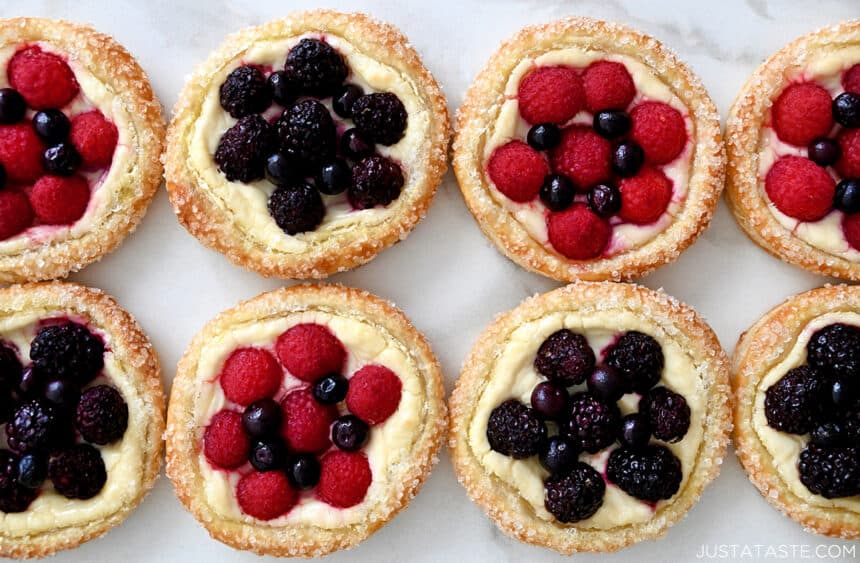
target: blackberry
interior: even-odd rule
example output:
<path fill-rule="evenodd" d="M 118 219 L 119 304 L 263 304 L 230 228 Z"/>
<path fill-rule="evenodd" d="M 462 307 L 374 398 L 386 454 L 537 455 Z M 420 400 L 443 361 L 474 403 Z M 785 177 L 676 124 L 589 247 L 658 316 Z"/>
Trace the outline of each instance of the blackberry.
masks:
<path fill-rule="evenodd" d="M 765 413 L 769 426 L 781 431 L 794 434 L 804 434 L 810 431 L 821 410 L 821 402 L 822 388 L 819 375 L 814 369 L 808 366 L 801 366 L 791 370 L 782 378 L 766 390 L 765 399 Z"/>
<path fill-rule="evenodd" d="M 128 407 L 121 395 L 116 389 L 107 385 L 98 385 L 83 392 L 76 410 L 76 427 L 86 441 L 100 445 L 108 444 L 119 440 L 125 433 L 128 422 Z"/>
<path fill-rule="evenodd" d="M 548 470 L 553 475 L 563 475 L 569 472 L 578 461 L 578 451 L 576 445 L 569 440 L 561 436 L 552 436 L 547 441 L 539 454 L 539 460 L 542 466 Z"/>
<path fill-rule="evenodd" d="M 285 110 L 277 123 L 277 128 L 282 148 L 294 154 L 297 162 L 304 166 L 306 172 L 312 173 L 335 155 L 337 138 L 335 125 L 326 107 L 316 100 L 305 99 Z"/>
<path fill-rule="evenodd" d="M 368 141 L 388 146 L 395 144 L 403 137 L 407 126 L 408 114 L 403 104 L 395 94 L 389 93 L 373 93 L 361 97 L 355 101 L 352 107 L 352 118 L 356 127 Z"/>
<path fill-rule="evenodd" d="M 12 388 L 16 386 L 20 380 L 23 369 L 22 365 L 15 350 L 6 344 L 0 343 L 0 388 Z"/>
<path fill-rule="evenodd" d="M 644 393 L 659 382 L 664 364 L 664 357 L 660 344 L 652 337 L 637 331 L 630 331 L 623 334 L 607 353 L 606 358 L 606 363 L 621 372 L 627 378 L 629 387 L 634 391 Z"/>
<path fill-rule="evenodd" d="M 277 146 L 277 137 L 273 128 L 262 116 L 254 114 L 244 117 L 226 131 L 219 141 L 214 157 L 216 163 L 229 181 L 236 181 L 247 183 L 263 178 L 266 161 L 267 157 L 274 152 Z"/>
<path fill-rule="evenodd" d="M 631 496 L 647 502 L 655 502 L 670 498 L 678 491 L 682 477 L 681 463 L 667 447 L 658 445 L 649 445 L 639 450 L 622 447 L 615 450 L 610 454 L 607 466 L 607 476 L 609 480 Z"/>
<path fill-rule="evenodd" d="M 845 443 L 847 440 L 846 431 L 840 423 L 836 422 L 825 422 L 815 426 L 810 433 L 810 442 L 818 446 L 827 447 L 833 447 L 845 445 L 853 445 Z"/>
<path fill-rule="evenodd" d="M 573 332 L 567 329 L 561 329 L 550 335 L 540 346 L 534 361 L 534 367 L 537 372 L 551 379 L 568 386 L 582 383 L 595 367 L 595 355 L 584 336 Z"/>
<path fill-rule="evenodd" d="M 220 88 L 220 103 L 223 109 L 233 117 L 238 119 L 249 115 L 264 112 L 272 102 L 272 89 L 261 71 L 256 67 L 245 65 L 237 68 L 232 71 Z"/>
<path fill-rule="evenodd" d="M 668 442 L 676 442 L 683 438 L 689 429 L 691 412 L 685 398 L 681 395 L 661 386 L 650 390 L 639 402 L 639 411 L 647 418 L 655 438 Z"/>
<path fill-rule="evenodd" d="M 487 438 L 492 449 L 502 454 L 521 459 L 536 455 L 541 449 L 547 437 L 547 429 L 534 410 L 514 399 L 509 399 L 498 406 L 491 412 L 487 426 Z"/>
<path fill-rule="evenodd" d="M 836 323 L 823 328 L 814 333 L 807 344 L 807 360 L 810 366 L 838 375 L 853 377 L 856 372 L 860 371 L 860 328 L 840 323 Z"/>
<path fill-rule="evenodd" d="M 619 431 L 620 413 L 617 405 L 613 402 L 602 401 L 590 393 L 584 392 L 572 396 L 567 417 L 560 425 L 560 432 L 574 442 L 580 449 L 589 453 L 596 453 L 614 443 Z"/>
<path fill-rule="evenodd" d="M 46 149 L 43 154 L 42 160 L 42 164 L 45 170 L 50 174 L 61 176 L 70 176 L 74 174 L 81 164 L 81 157 L 76 148 L 70 143 L 62 142 Z"/>
<path fill-rule="evenodd" d="M 321 223 L 325 213 L 325 207 L 319 193 L 314 187 L 302 182 L 292 186 L 284 187 L 279 187 L 271 194 L 268 204 L 269 211 L 278 226 L 290 236 L 301 232 L 312 231 Z"/>
<path fill-rule="evenodd" d="M 565 523 L 577 522 L 593 516 L 602 505 L 605 492 L 605 482 L 599 473 L 589 465 L 579 461 L 570 472 L 561 476 L 552 476 L 544 481 L 545 492 L 545 507 L 559 521 Z"/>
<path fill-rule="evenodd" d="M 18 481 L 19 473 L 19 459 L 14 453 L 7 450 L 0 450 L 0 511 L 7 513 L 16 513 L 25 511 L 38 494 L 37 490 L 22 486 Z"/>
<path fill-rule="evenodd" d="M 402 170 L 398 164 L 383 156 L 371 156 L 359 161 L 352 169 L 352 184 L 348 190 L 348 197 L 351 204 L 358 209 L 365 209 L 387 205 L 399 197 L 404 181 Z"/>
<path fill-rule="evenodd" d="M 99 450 L 88 444 L 78 444 L 54 453 L 50 456 L 48 463 L 48 475 L 56 491 L 67 498 L 85 500 L 93 497 L 101 491 L 107 479 L 105 466 Z"/>
<path fill-rule="evenodd" d="M 284 72 L 288 80 L 293 86 L 294 91 L 301 94 L 323 98 L 333 95 L 347 77 L 349 71 L 343 57 L 334 49 L 323 41 L 315 39 L 305 38 L 290 50 L 287 57 Z"/>
<path fill-rule="evenodd" d="M 860 450 L 856 447 L 848 447 L 826 448 L 810 444 L 800 453 L 798 467 L 801 482 L 806 486 L 809 491 L 827 498 L 841 498 L 860 494 Z"/>
<path fill-rule="evenodd" d="M 26 452 L 47 450 L 59 445 L 71 436 L 69 425 L 61 416 L 58 410 L 49 403 L 38 399 L 29 401 L 21 405 L 15 410 L 6 426 L 7 441 L 10 447 L 18 452 Z"/>

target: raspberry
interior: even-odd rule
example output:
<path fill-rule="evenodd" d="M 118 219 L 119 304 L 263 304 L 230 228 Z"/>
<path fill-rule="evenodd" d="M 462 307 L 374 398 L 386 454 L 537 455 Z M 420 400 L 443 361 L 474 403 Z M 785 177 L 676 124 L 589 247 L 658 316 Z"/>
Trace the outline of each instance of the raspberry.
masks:
<path fill-rule="evenodd" d="M 34 369 L 42 375 L 60 379 L 72 380 L 82 386 L 88 383 L 97 376 L 103 367 L 104 345 L 101 339 L 91 333 L 85 326 L 72 322 L 57 325 L 47 326 L 39 330 L 31 345 L 30 357 L 34 365 Z"/>
<path fill-rule="evenodd" d="M 37 110 L 63 107 L 71 101 L 78 93 L 79 87 L 73 72 L 66 62 L 56 55 L 44 52 L 38 47 L 32 46 L 17 51 L 8 64 L 7 73 L 10 84 L 24 97 L 30 107 Z"/>
<path fill-rule="evenodd" d="M 31 183 L 43 174 L 42 156 L 46 148 L 29 123 L 20 123 L 13 125 L 0 125 L 0 163 L 5 168 L 9 182 L 16 183 Z"/>
<path fill-rule="evenodd" d="M 203 439 L 203 449 L 205 457 L 215 466 L 226 469 L 231 469 L 241 466 L 246 462 L 250 446 L 249 438 L 242 429 L 242 415 L 238 412 L 227 410 L 221 410 L 212 417 L 204 432 Z"/>
<path fill-rule="evenodd" d="M 283 378 L 282 370 L 275 357 L 268 351 L 258 348 L 247 347 L 238 349 L 232 352 L 225 362 L 220 375 L 220 384 L 228 400 L 246 406 L 258 400 L 272 397 L 280 388 Z"/>
<path fill-rule="evenodd" d="M 90 198 L 90 190 L 87 181 L 82 177 L 78 175 L 67 177 L 45 175 L 38 179 L 34 185 L 30 194 L 30 205 L 41 223 L 53 225 L 72 225 L 83 216 L 89 204 Z"/>
<path fill-rule="evenodd" d="M 602 110 L 612 109 L 623 110 L 631 103 L 636 94 L 635 84 L 630 74 L 622 63 L 607 61 L 597 61 L 587 67 L 583 75 L 586 108 L 592 113 L 596 113 Z"/>
<path fill-rule="evenodd" d="M 292 235 L 315 230 L 321 223 L 326 213 L 326 209 L 319 191 L 307 183 L 301 182 L 291 186 L 278 187 L 271 195 L 268 204 L 268 210 L 275 222 L 285 233 Z"/>
<path fill-rule="evenodd" d="M 673 190 L 673 184 L 659 168 L 644 168 L 635 176 L 623 179 L 619 187 L 621 195 L 621 208 L 618 214 L 621 219 L 628 222 L 641 225 L 655 222 L 663 215 L 671 201 Z"/>
<path fill-rule="evenodd" d="M 263 178 L 266 159 L 277 148 L 277 136 L 271 125 L 259 115 L 253 115 L 242 118 L 225 132 L 220 139 L 214 156 L 214 160 L 229 181 L 238 181 L 246 183 Z"/>
<path fill-rule="evenodd" d="M 643 501 L 652 502 L 671 498 L 678 490 L 682 479 L 681 463 L 667 447 L 658 445 L 649 445 L 639 450 L 635 450 L 623 447 L 614 450 L 610 455 L 607 465 L 607 478 L 628 494 Z"/>
<path fill-rule="evenodd" d="M 860 250 L 860 213 L 856 213 L 854 214 L 849 214 L 844 216 L 842 222 L 842 229 L 847 242 L 855 249 Z"/>
<path fill-rule="evenodd" d="M 279 359 L 292 375 L 304 381 L 312 382 L 325 375 L 332 372 L 340 373 L 343 369 L 346 357 L 346 352 L 341 343 L 325 326 L 311 323 L 305 323 L 291 327 L 280 336 L 276 344 L 276 352 Z"/>
<path fill-rule="evenodd" d="M 294 452 L 307 453 L 315 453 L 324 451 L 330 447 L 330 426 L 337 417 L 337 409 L 332 405 L 323 405 L 314 400 L 312 392 L 307 388 L 291 392 L 282 403 L 284 414 L 280 432 L 290 450 Z"/>
<path fill-rule="evenodd" d="M 67 498 L 85 500 L 93 497 L 101 491 L 107 479 L 106 469 L 101 454 L 98 449 L 88 444 L 78 444 L 54 453 L 50 457 L 48 463 L 48 475 L 56 491 Z"/>
<path fill-rule="evenodd" d="M 575 394 L 571 398 L 568 415 L 560 427 L 560 432 L 569 439 L 582 450 L 591 453 L 596 453 L 614 443 L 620 428 L 620 411 L 614 402 L 603 401 L 587 392 Z"/>
<path fill-rule="evenodd" d="M 366 456 L 359 452 L 352 452 L 334 451 L 321 458 L 321 470 L 317 493 L 319 499 L 337 508 L 348 508 L 357 504 L 363 500 L 372 481 L 372 473 Z"/>
<path fill-rule="evenodd" d="M 219 90 L 220 104 L 231 116 L 238 119 L 247 115 L 264 112 L 272 102 L 272 91 L 266 79 L 258 68 L 246 64 L 233 70 L 222 84 Z"/>
<path fill-rule="evenodd" d="M 379 365 L 367 365 L 358 370 L 349 380 L 349 387 L 346 398 L 346 403 L 349 410 L 363 421 L 371 425 L 380 424 L 389 418 L 397 409 L 400 403 L 402 388 L 402 383 L 399 377 L 386 367 Z"/>
<path fill-rule="evenodd" d="M 798 434 L 805 434 L 813 428 L 815 421 L 821 413 L 822 386 L 819 380 L 819 375 L 813 368 L 804 365 L 791 370 L 777 382 L 767 389 L 765 399 L 765 413 L 768 425 L 783 432 Z"/>
<path fill-rule="evenodd" d="M 363 96 L 356 100 L 351 109 L 352 117 L 356 127 L 363 136 L 369 141 L 387 146 L 397 143 L 403 136 L 407 126 L 408 114 L 402 102 L 394 93 L 374 93 Z"/>
<path fill-rule="evenodd" d="M 841 158 L 837 161 L 836 166 L 837 170 L 843 178 L 860 178 L 860 129 L 846 129 L 838 136 L 838 140 L 841 151 Z"/>
<path fill-rule="evenodd" d="M 582 383 L 595 367 L 595 356 L 593 351 L 585 337 L 566 329 L 560 329 L 545 339 L 539 348 L 534 361 L 534 367 L 537 372 L 568 387 Z"/>
<path fill-rule="evenodd" d="M 548 239 L 553 248 L 568 259 L 575 260 L 588 260 L 600 256 L 606 247 L 612 235 L 612 228 L 607 221 L 598 216 L 583 203 L 576 203 L 564 211 L 550 213 L 548 219 Z"/>
<path fill-rule="evenodd" d="M 515 399 L 509 399 L 494 408 L 488 419 L 486 435 L 491 448 L 499 453 L 518 459 L 523 459 L 538 454 L 547 437 L 547 428 L 534 410 Z"/>
<path fill-rule="evenodd" d="M 398 198 L 404 183 L 403 173 L 399 165 L 386 157 L 376 155 L 364 158 L 352 168 L 352 184 L 348 189 L 348 198 L 352 206 L 358 209 L 367 209 L 379 206 L 385 206 Z"/>
<path fill-rule="evenodd" d="M 115 125 L 106 119 L 102 113 L 96 110 L 76 115 L 72 121 L 69 138 L 81 157 L 83 167 L 89 169 L 96 169 L 109 166 L 112 162 L 113 156 L 118 140 L 118 131 Z"/>
<path fill-rule="evenodd" d="M 780 140 L 793 145 L 804 147 L 808 145 L 814 138 L 827 136 L 833 125 L 830 94 L 822 87 L 812 83 L 797 83 L 789 86 L 782 92 L 774 103 L 772 110 L 772 126 Z"/>
<path fill-rule="evenodd" d="M 4 240 L 19 234 L 32 225 L 34 214 L 27 197 L 24 193 L 16 190 L 7 189 L 0 191 L 0 240 Z"/>
<path fill-rule="evenodd" d="M 835 191 L 835 183 L 826 170 L 805 158 L 790 155 L 782 157 L 774 163 L 765 178 L 765 189 L 768 196 L 775 206 L 783 213 L 801 221 L 816 221 L 822 218 L 831 210 Z"/>
<path fill-rule="evenodd" d="M 498 190 L 511 200 L 522 203 L 533 200 L 538 194 L 544 179 L 550 172 L 548 163 L 540 153 L 521 141 L 512 141 L 494 150 L 487 164 L 487 174 Z"/>
<path fill-rule="evenodd" d="M 19 472 L 18 467 L 19 457 L 8 450 L 0 450 L 0 511 L 7 513 L 16 513 L 26 511 L 30 504 L 38 494 L 38 490 L 21 486 L 18 481 Z"/>
<path fill-rule="evenodd" d="M 631 138 L 639 144 L 643 150 L 648 161 L 655 164 L 665 164 L 671 162 L 680 154 L 687 142 L 687 136 L 685 120 L 681 113 L 673 107 L 661 102 L 644 102 L 632 109 L 630 116 L 632 121 Z"/>
<path fill-rule="evenodd" d="M 583 126 L 573 126 L 564 131 L 559 145 L 551 154 L 552 165 L 554 171 L 565 175 L 573 181 L 579 192 L 587 192 L 592 186 L 608 181 L 611 176 L 610 164 L 612 153 L 612 148 L 610 142 L 596 133 L 591 127 Z"/>
<path fill-rule="evenodd" d="M 115 389 L 107 385 L 98 385 L 84 391 L 77 406 L 76 427 L 86 441 L 100 445 L 108 444 L 119 440 L 126 431 L 128 420 L 128 407 L 121 394 Z"/>
<path fill-rule="evenodd" d="M 842 80 L 842 85 L 847 92 L 860 93 L 860 63 L 858 63 L 849 68 L 844 74 Z"/>
<path fill-rule="evenodd" d="M 237 500 L 242 511 L 252 517 L 261 520 L 270 520 L 284 515 L 290 511 L 297 501 L 297 494 L 290 484 L 285 474 L 279 471 L 271 471 L 269 472 L 253 472 L 243 476 L 238 482 L 236 494 Z"/>
<path fill-rule="evenodd" d="M 323 98 L 333 95 L 346 78 L 349 71 L 343 57 L 329 45 L 321 40 L 305 38 L 289 50 L 284 70 L 287 79 L 297 93 Z"/>
<path fill-rule="evenodd" d="M 599 473 L 588 464 L 578 461 L 569 473 L 558 476 L 552 476 L 544 481 L 545 494 L 545 507 L 559 521 L 565 523 L 577 522 L 593 516 L 602 505 L 605 492 L 605 482 Z"/>
<path fill-rule="evenodd" d="M 840 323 L 836 323 L 825 327 L 814 333 L 807 344 L 807 360 L 810 366 L 834 375 L 854 378 L 856 373 L 860 372 L 860 328 Z"/>
<path fill-rule="evenodd" d="M 856 447 L 847 447 L 825 448 L 814 445 L 808 445 L 800 454 L 798 465 L 801 482 L 813 493 L 829 498 L 837 498 L 853 496 L 860 494 L 860 450 Z"/>
<path fill-rule="evenodd" d="M 336 128 L 327 108 L 318 101 L 310 99 L 305 99 L 286 109 L 277 123 L 277 128 L 283 149 L 294 154 L 296 161 L 302 164 L 308 173 L 315 173 L 316 169 L 328 161 L 334 156 L 336 148 Z"/>
<path fill-rule="evenodd" d="M 629 331 L 622 335 L 606 354 L 606 363 L 620 372 L 626 377 L 632 390 L 643 394 L 660 381 L 664 364 L 664 357 L 660 344 L 652 337 L 637 331 Z"/>
<path fill-rule="evenodd" d="M 521 116 L 530 124 L 547 123 L 564 124 L 576 115 L 584 107 L 585 97 L 582 80 L 575 70 L 567 67 L 558 66 L 556 67 L 539 67 L 527 74 L 521 81 L 518 89 L 519 111 Z"/>
<path fill-rule="evenodd" d="M 689 429 L 691 412 L 685 398 L 681 395 L 661 386 L 650 390 L 639 402 L 639 410 L 647 419 L 651 427 L 654 436 L 658 439 L 667 442 L 676 442 L 682 439 Z"/>

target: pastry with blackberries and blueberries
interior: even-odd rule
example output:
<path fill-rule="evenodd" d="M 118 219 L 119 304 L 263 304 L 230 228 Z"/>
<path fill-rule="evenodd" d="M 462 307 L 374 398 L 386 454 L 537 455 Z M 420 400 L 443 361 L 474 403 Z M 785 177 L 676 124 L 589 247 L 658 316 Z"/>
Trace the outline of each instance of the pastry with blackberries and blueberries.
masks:
<path fill-rule="evenodd" d="M 492 323 L 479 338 L 466 361 L 449 403 L 451 418 L 449 445 L 459 479 L 471 497 L 508 536 L 563 553 L 614 551 L 639 541 L 660 537 L 692 507 L 708 483 L 716 477 L 727 446 L 731 416 L 728 362 L 713 331 L 692 309 L 667 296 L 639 286 L 606 282 L 579 282 L 527 300 Z"/>
<path fill-rule="evenodd" d="M 169 130 L 166 163 L 167 188 L 180 222 L 204 244 L 225 254 L 233 262 L 267 276 L 287 278 L 320 278 L 366 263 L 383 249 L 405 238 L 427 211 L 446 166 L 446 153 L 450 126 L 445 99 L 437 83 L 399 29 L 364 15 L 321 10 L 299 13 L 233 34 L 188 79 Z"/>

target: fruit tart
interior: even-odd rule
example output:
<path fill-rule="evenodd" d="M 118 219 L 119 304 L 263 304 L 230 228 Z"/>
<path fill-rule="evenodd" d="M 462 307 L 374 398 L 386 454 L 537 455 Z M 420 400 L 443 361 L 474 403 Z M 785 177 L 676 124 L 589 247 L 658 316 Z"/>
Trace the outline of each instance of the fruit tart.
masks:
<path fill-rule="evenodd" d="M 60 21 L 32 18 L 0 19 L 0 283 L 53 279 L 80 269 L 116 248 L 141 220 L 162 178 L 163 115 L 145 74 L 131 55 L 111 38 L 85 26 Z"/>
<path fill-rule="evenodd" d="M 768 501 L 809 530 L 830 536 L 851 539 L 860 539 L 860 371 L 860 287 L 842 285 L 819 288 L 790 298 L 761 317 L 739 340 L 733 359 L 735 403 L 734 418 L 736 452 L 750 479 Z"/>
<path fill-rule="evenodd" d="M 164 428 L 164 400 L 158 360 L 148 340 L 132 317 L 101 291 L 73 284 L 55 282 L 0 288 L 0 416 L 3 438 L 0 450 L 0 554 L 4 557 L 42 557 L 100 536 L 123 521 L 151 489 L 161 465 L 162 435 Z"/>
<path fill-rule="evenodd" d="M 182 224 L 206 245 L 225 254 L 233 262 L 267 276 L 290 278 L 320 278 L 367 262 L 383 249 L 404 238 L 425 214 L 445 169 L 449 127 L 445 97 L 405 37 L 394 27 L 362 15 L 322 10 L 300 13 L 234 34 L 195 71 L 183 89 L 168 136 L 166 177 L 172 203 Z"/>
<path fill-rule="evenodd" d="M 697 77 L 658 41 L 622 25 L 581 18 L 570 18 L 524 29 L 500 47 L 469 89 L 460 111 L 452 161 L 465 201 L 483 232 L 504 254 L 522 267 L 562 281 L 633 279 L 675 259 L 708 225 L 723 185 L 725 158 L 716 108 Z"/>
<path fill-rule="evenodd" d="M 318 285 L 286 288 L 263 294 L 217 316 L 194 339 L 179 364 L 168 411 L 167 470 L 181 500 L 213 537 L 231 546 L 268 555 L 305 557 L 318 556 L 357 545 L 392 518 L 417 492 L 436 460 L 447 420 L 440 369 L 426 340 L 397 308 L 367 293 L 344 287 Z"/>
<path fill-rule="evenodd" d="M 606 282 L 579 282 L 530 299 L 501 316 L 484 331 L 468 356 L 450 401 L 451 422 L 449 440 L 457 476 L 471 497 L 508 536 L 566 554 L 582 551 L 613 551 L 638 541 L 660 537 L 693 506 L 706 485 L 717 475 L 727 446 L 730 421 L 728 362 L 713 331 L 688 307 L 667 296 L 639 286 Z"/>
<path fill-rule="evenodd" d="M 727 120 L 727 147 L 729 159 L 727 199 L 740 226 L 755 243 L 778 258 L 816 273 L 860 281 L 860 19 L 820 29 L 796 40 L 772 56 L 753 73 L 735 100 Z"/>

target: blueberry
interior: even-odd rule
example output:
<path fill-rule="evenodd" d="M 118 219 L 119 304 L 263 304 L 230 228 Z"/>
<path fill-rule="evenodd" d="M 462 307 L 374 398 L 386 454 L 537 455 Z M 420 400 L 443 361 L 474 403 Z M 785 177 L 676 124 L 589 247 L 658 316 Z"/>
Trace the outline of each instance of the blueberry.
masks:
<path fill-rule="evenodd" d="M 349 386 L 348 380 L 340 374 L 332 373 L 317 380 L 313 386 L 313 395 L 316 400 L 323 404 L 334 404 L 343 401 L 346 397 Z"/>
<path fill-rule="evenodd" d="M 252 466 L 259 471 L 263 472 L 276 470 L 282 468 L 286 462 L 287 450 L 281 441 L 277 439 L 268 439 L 255 442 L 250 450 L 249 459 Z"/>
<path fill-rule="evenodd" d="M 7 179 L 7 175 L 5 169 L 5 168 L 1 163 L 0 165 L 0 189 L 4 189 Z"/>
<path fill-rule="evenodd" d="M 279 151 L 269 156 L 266 161 L 265 174 L 267 180 L 277 186 L 287 186 L 300 179 L 300 174 L 299 169 L 293 157 L 284 151 Z"/>
<path fill-rule="evenodd" d="M 342 135 L 340 141 L 340 150 L 343 155 L 352 160 L 358 160 L 373 155 L 375 151 L 375 145 L 364 138 L 356 128 L 352 128 L 345 131 Z"/>
<path fill-rule="evenodd" d="M 285 71 L 276 71 L 271 73 L 267 80 L 274 102 L 284 107 L 290 106 L 296 99 L 295 93 L 291 90 L 291 86 L 284 72 Z"/>
<path fill-rule="evenodd" d="M 619 212 L 621 208 L 621 195 L 619 191 L 616 187 L 606 184 L 597 184 L 587 193 L 587 199 L 589 207 L 597 214 L 602 217 L 609 217 Z"/>
<path fill-rule="evenodd" d="M 626 391 L 626 379 L 616 370 L 609 366 L 601 366 L 596 368 L 587 378 L 587 387 L 594 395 L 602 399 L 612 401 L 617 401 Z"/>
<path fill-rule="evenodd" d="M 42 455 L 36 454 L 25 454 L 18 460 L 18 476 L 17 480 L 20 485 L 30 489 L 35 489 L 41 486 L 47 476 L 47 461 Z"/>
<path fill-rule="evenodd" d="M 545 468 L 553 475 L 562 475 L 568 472 L 578 461 L 578 452 L 574 443 L 561 436 L 552 436 L 546 443 L 539 453 L 539 460 L 541 464 Z"/>
<path fill-rule="evenodd" d="M 18 91 L 12 88 L 2 88 L 0 91 L 0 123 L 7 123 L 5 124 L 15 123 L 23 119 L 26 112 L 26 103 L 24 99 Z"/>
<path fill-rule="evenodd" d="M 836 187 L 834 199 L 834 208 L 850 214 L 860 212 L 860 179 L 849 178 L 839 182 Z"/>
<path fill-rule="evenodd" d="M 364 95 L 363 89 L 356 85 L 350 84 L 344 86 L 334 94 L 332 102 L 332 108 L 337 115 L 343 118 L 348 118 L 352 117 L 352 109 L 355 102 Z"/>
<path fill-rule="evenodd" d="M 648 444 L 651 434 L 651 430 L 646 418 L 642 415 L 637 413 L 633 413 L 622 418 L 619 436 L 619 440 L 622 445 L 631 448 L 641 448 Z"/>
<path fill-rule="evenodd" d="M 536 412 L 545 418 L 550 419 L 557 419 L 561 417 L 565 411 L 569 398 L 569 394 L 566 388 L 552 382 L 546 381 L 538 384 L 534 389 L 531 396 L 531 405 Z"/>
<path fill-rule="evenodd" d="M 81 163 L 81 156 L 71 143 L 63 142 L 48 148 L 44 153 L 42 161 L 44 167 L 48 173 L 60 176 L 69 176 L 73 175 Z"/>
<path fill-rule="evenodd" d="M 45 399 L 62 410 L 68 412 L 73 412 L 76 408 L 81 395 L 80 387 L 68 380 L 62 379 L 55 379 L 45 383 L 44 394 Z"/>
<path fill-rule="evenodd" d="M 309 489 L 315 486 L 319 482 L 320 474 L 320 465 L 316 457 L 311 454 L 303 454 L 290 457 L 287 461 L 286 468 L 286 473 L 289 481 L 292 486 L 298 489 Z"/>
<path fill-rule="evenodd" d="M 814 427 L 810 435 L 811 442 L 816 445 L 827 447 L 836 447 L 844 444 L 845 438 L 843 430 L 839 424 L 834 422 L 825 422 Z"/>
<path fill-rule="evenodd" d="M 352 181 L 352 173 L 351 169 L 347 163 L 341 159 L 337 159 L 333 161 L 323 165 L 315 179 L 315 186 L 322 194 L 332 195 L 341 193 L 348 189 Z"/>
<path fill-rule="evenodd" d="M 609 139 L 613 139 L 621 136 L 628 132 L 632 124 L 630 117 L 626 112 L 618 110 L 604 110 L 596 113 L 593 119 L 593 126 L 596 133 L 605 138 Z"/>
<path fill-rule="evenodd" d="M 364 422 L 354 415 L 344 415 L 336 420 L 332 426 L 331 433 L 332 442 L 340 449 L 346 451 L 356 451 L 362 448 L 367 441 L 369 436 L 369 426 Z"/>
<path fill-rule="evenodd" d="M 839 407 L 846 407 L 854 403 L 856 399 L 856 387 L 848 380 L 844 378 L 835 378 L 829 387 L 830 398 L 834 406 Z"/>
<path fill-rule="evenodd" d="M 38 392 L 38 390 L 43 379 L 39 371 L 35 370 L 32 366 L 26 366 L 21 373 L 21 378 L 18 384 L 18 389 L 23 395 L 28 396 Z"/>
<path fill-rule="evenodd" d="M 819 137 L 812 140 L 808 147 L 808 158 L 820 166 L 829 166 L 835 164 L 839 159 L 841 155 L 841 151 L 839 143 L 835 140 L 824 137 Z"/>
<path fill-rule="evenodd" d="M 32 121 L 34 129 L 38 136 L 48 143 L 58 143 L 66 139 L 70 130 L 70 123 L 67 117 L 62 111 L 55 109 L 48 109 L 37 112 L 34 116 Z"/>
<path fill-rule="evenodd" d="M 855 128 L 860 127 L 860 94 L 851 92 L 844 92 L 835 98 L 832 104 L 832 113 L 835 121 L 847 128 Z"/>
<path fill-rule="evenodd" d="M 543 123 L 532 126 L 528 132 L 527 137 L 528 144 L 533 148 L 539 151 L 551 150 L 559 145 L 561 138 L 561 132 L 557 125 L 550 123 Z"/>
<path fill-rule="evenodd" d="M 242 416 L 242 425 L 245 431 L 252 437 L 258 437 L 277 433 L 281 425 L 282 413 L 280 405 L 272 399 L 261 399 L 253 403 L 246 408 Z"/>
<path fill-rule="evenodd" d="M 620 143 L 613 152 L 611 165 L 614 172 L 619 176 L 624 178 L 631 177 L 637 174 L 641 168 L 644 162 L 644 152 L 640 146 L 634 141 L 628 140 Z"/>
<path fill-rule="evenodd" d="M 561 211 L 569 207 L 573 202 L 575 194 L 575 189 L 572 182 L 566 177 L 560 174 L 551 174 L 546 176 L 540 190 L 540 197 L 544 204 L 552 211 Z"/>

